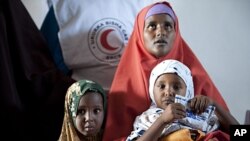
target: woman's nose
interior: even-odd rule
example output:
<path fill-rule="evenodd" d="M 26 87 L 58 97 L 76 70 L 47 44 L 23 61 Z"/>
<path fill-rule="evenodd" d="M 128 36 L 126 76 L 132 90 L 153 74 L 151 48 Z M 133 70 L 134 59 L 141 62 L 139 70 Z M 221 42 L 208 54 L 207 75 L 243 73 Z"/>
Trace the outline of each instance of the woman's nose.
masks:
<path fill-rule="evenodd" d="M 157 35 L 158 37 L 162 37 L 166 36 L 166 32 L 164 28 L 165 27 L 159 26 L 157 28 Z"/>

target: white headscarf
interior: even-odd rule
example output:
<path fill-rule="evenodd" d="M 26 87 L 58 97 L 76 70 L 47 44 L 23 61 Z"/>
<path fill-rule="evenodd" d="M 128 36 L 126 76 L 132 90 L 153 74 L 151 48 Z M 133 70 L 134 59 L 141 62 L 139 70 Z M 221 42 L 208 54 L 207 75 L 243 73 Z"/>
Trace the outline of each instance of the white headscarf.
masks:
<path fill-rule="evenodd" d="M 149 83 L 149 91 L 150 97 L 154 105 L 155 103 L 155 101 L 153 91 L 154 86 L 155 82 L 160 75 L 167 73 L 174 73 L 181 77 L 184 81 L 186 85 L 186 90 L 185 99 L 189 100 L 190 99 L 194 97 L 194 89 L 192 77 L 190 69 L 187 66 L 180 62 L 176 60 L 175 60 L 170 59 L 163 61 L 154 67 L 152 71 L 151 72 Z"/>

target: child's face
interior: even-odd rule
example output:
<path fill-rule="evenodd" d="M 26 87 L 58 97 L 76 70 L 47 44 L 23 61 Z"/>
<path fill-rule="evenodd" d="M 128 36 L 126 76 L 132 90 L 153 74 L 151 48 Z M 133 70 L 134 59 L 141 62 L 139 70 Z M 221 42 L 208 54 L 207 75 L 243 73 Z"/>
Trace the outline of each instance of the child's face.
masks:
<path fill-rule="evenodd" d="M 186 85 L 183 79 L 176 74 L 172 73 L 167 73 L 159 76 L 156 81 L 153 90 L 154 96 L 157 107 L 164 109 L 165 109 L 168 104 L 174 103 L 175 99 L 175 95 L 178 95 L 185 96 L 186 92 Z"/>
<path fill-rule="evenodd" d="M 86 94 L 81 97 L 78 108 L 77 112 L 76 121 L 76 127 L 79 132 L 80 133 L 85 136 L 91 136 L 95 135 L 100 131 L 104 118 L 104 114 L 103 99 L 101 95 L 101 94 L 94 92 L 86 92 Z"/>
<path fill-rule="evenodd" d="M 143 39 L 144 37 L 144 42 L 146 50 L 151 54 L 156 57 L 160 57 L 164 56 L 169 53 L 172 48 L 176 33 L 175 35 L 174 21 L 169 15 L 165 14 L 157 14 L 147 18 L 145 21 Z"/>

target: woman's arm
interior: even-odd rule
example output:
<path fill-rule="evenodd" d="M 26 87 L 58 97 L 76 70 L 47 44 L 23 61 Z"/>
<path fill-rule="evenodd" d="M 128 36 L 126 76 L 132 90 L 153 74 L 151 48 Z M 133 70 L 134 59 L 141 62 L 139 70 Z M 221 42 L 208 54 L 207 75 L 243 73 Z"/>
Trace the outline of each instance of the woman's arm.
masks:
<path fill-rule="evenodd" d="M 232 116 L 230 112 L 221 106 L 220 104 L 208 97 L 203 95 L 196 95 L 190 102 L 190 108 L 195 112 L 199 114 L 205 111 L 206 108 L 210 105 L 214 105 L 216 107 L 215 112 L 215 113 L 219 120 L 220 126 L 220 127 L 224 132 L 229 133 L 230 124 L 231 125 L 236 125 L 240 123 Z"/>
<path fill-rule="evenodd" d="M 230 125 L 238 125 L 239 123 L 231 114 L 229 111 L 225 110 L 222 106 L 215 102 L 213 102 L 213 104 L 216 108 L 215 113 L 219 119 L 220 125 L 221 125 L 220 128 L 227 133 L 229 133 Z"/>

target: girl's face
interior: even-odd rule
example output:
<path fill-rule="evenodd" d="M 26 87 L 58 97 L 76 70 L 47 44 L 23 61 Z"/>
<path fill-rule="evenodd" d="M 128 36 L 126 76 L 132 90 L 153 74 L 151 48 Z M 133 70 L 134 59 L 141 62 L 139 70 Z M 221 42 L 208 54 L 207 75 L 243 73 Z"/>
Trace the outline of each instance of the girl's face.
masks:
<path fill-rule="evenodd" d="M 86 94 L 81 97 L 78 108 L 77 112 L 76 121 L 76 127 L 79 133 L 84 136 L 94 136 L 100 131 L 104 118 L 104 114 L 103 99 L 101 95 L 101 94 L 94 92 L 86 92 Z"/>
<path fill-rule="evenodd" d="M 154 97 L 157 107 L 164 109 L 166 108 L 168 104 L 174 103 L 175 99 L 175 95 L 178 95 L 185 96 L 186 92 L 186 85 L 183 79 L 176 74 L 174 73 L 167 73 L 159 76 L 156 81 L 153 89 Z"/>
<path fill-rule="evenodd" d="M 174 20 L 167 14 L 157 14 L 149 17 L 145 20 L 144 31 L 144 42 L 146 50 L 151 54 L 157 58 L 162 57 L 168 54 L 172 48 L 173 47 L 173 43 L 175 39 L 176 34 L 174 26 Z"/>

